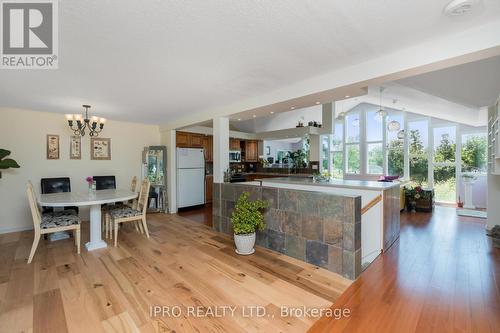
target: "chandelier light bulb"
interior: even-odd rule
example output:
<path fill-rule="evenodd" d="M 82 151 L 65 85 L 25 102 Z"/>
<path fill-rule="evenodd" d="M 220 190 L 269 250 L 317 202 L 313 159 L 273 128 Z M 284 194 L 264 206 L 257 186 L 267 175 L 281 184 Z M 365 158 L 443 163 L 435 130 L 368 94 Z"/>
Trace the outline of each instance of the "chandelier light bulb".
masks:
<path fill-rule="evenodd" d="M 71 114 L 66 114 L 65 116 L 66 120 L 71 121 L 73 120 L 73 115 Z"/>
<path fill-rule="evenodd" d="M 104 118 L 100 118 L 99 121 L 101 124 L 105 124 L 106 123 L 106 119 Z"/>

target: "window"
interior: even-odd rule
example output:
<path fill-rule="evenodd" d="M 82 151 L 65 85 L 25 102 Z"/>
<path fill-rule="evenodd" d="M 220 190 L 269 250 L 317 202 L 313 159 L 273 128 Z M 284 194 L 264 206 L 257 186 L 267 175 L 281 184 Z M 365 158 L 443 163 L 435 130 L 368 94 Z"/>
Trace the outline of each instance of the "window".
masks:
<path fill-rule="evenodd" d="M 334 133 L 331 137 L 330 150 L 331 168 L 330 172 L 334 179 L 342 179 L 344 170 L 343 157 L 343 123 L 335 123 L 335 128 Z"/>
<path fill-rule="evenodd" d="M 475 133 L 473 134 L 466 134 L 462 135 L 461 163 L 462 172 L 467 172 L 476 171 L 484 173 L 487 172 L 487 137 L 486 133 Z"/>
<path fill-rule="evenodd" d="M 435 196 L 436 201 L 447 202 L 455 202 L 456 198 L 456 167 L 455 163 L 456 159 L 456 126 L 448 126 L 446 127 L 441 127 L 433 128 L 433 172 Z"/>
<path fill-rule="evenodd" d="M 400 131 L 404 131 L 404 117 L 402 113 L 390 113 L 387 118 L 387 124 L 391 124 L 389 123 L 393 121 L 399 122 L 400 126 L 399 130 L 392 130 L 387 129 L 387 170 L 387 174 L 391 176 L 404 176 L 404 138 L 397 137 Z"/>
<path fill-rule="evenodd" d="M 352 113 L 345 116 L 346 132 L 346 159 L 347 173 L 352 174 L 360 174 L 360 166 L 361 168 L 360 159 L 360 113 Z"/>
<path fill-rule="evenodd" d="M 380 175 L 384 173 L 384 165 L 383 138 L 384 118 L 377 116 L 377 110 L 374 110 L 365 112 L 366 118 L 366 140 L 367 144 L 366 155 L 367 153 L 366 162 L 366 170 L 367 174 Z"/>
<path fill-rule="evenodd" d="M 410 180 L 415 185 L 419 185 L 424 187 L 428 187 L 428 153 L 427 149 L 428 145 L 428 120 L 422 120 L 420 121 L 413 121 L 408 123 L 408 135 L 409 157 L 410 164 L 409 168 L 410 172 Z"/>
<path fill-rule="evenodd" d="M 328 135 L 324 135 L 322 136 L 321 137 L 321 162 L 322 160 L 321 168 L 322 170 L 326 170 L 328 171 L 330 169 L 329 164 L 329 154 L 330 150 L 329 145 L 330 136 Z"/>

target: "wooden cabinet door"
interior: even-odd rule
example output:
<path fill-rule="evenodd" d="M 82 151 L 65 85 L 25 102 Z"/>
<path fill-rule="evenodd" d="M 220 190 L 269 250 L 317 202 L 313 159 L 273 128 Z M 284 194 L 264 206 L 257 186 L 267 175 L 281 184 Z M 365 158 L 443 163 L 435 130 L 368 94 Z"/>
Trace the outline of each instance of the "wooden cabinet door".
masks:
<path fill-rule="evenodd" d="M 179 147 L 189 147 L 190 143 L 190 133 L 182 132 L 176 132 L 176 146 Z"/>
<path fill-rule="evenodd" d="M 202 148 L 203 146 L 203 137 L 205 137 L 201 134 L 191 133 L 190 138 L 190 146 L 193 147 L 198 148 Z"/>
<path fill-rule="evenodd" d="M 245 151 L 246 157 L 245 161 L 250 162 L 257 162 L 258 160 L 258 146 L 257 141 L 253 140 L 247 140 L 245 143 Z"/>
<path fill-rule="evenodd" d="M 230 145 L 229 149 L 232 150 L 239 150 L 241 149 L 240 145 L 240 141 L 239 139 L 235 139 L 231 138 L 230 141 Z"/>
<path fill-rule="evenodd" d="M 211 136 L 204 136 L 203 139 L 203 144 L 205 161 L 209 161 L 209 162 L 213 161 L 213 137 Z"/>
<path fill-rule="evenodd" d="M 205 178 L 205 202 L 208 203 L 212 203 L 213 199 L 213 175 L 206 175 Z"/>

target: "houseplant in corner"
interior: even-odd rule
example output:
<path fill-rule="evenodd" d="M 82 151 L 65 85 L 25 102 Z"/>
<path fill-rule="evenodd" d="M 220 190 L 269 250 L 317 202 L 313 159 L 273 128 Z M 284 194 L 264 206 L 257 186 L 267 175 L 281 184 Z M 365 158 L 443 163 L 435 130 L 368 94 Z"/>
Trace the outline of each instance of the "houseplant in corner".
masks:
<path fill-rule="evenodd" d="M 9 150 L 1 149 L 0 150 L 0 170 L 11 168 L 20 168 L 19 164 L 14 160 L 12 159 L 4 158 L 8 156 L 9 156 L 11 152 Z M 1 170 L 0 173 L 0 179 L 2 176 Z"/>
<path fill-rule="evenodd" d="M 231 222 L 233 226 L 234 234 L 234 238 L 236 246 L 236 253 L 242 255 L 247 255 L 252 254 L 255 252 L 254 248 L 256 236 L 256 230 L 262 230 L 265 228 L 264 217 L 262 213 L 263 209 L 267 208 L 268 204 L 266 201 L 260 200 L 249 201 L 249 192 L 243 192 L 238 199 L 231 217 Z"/>

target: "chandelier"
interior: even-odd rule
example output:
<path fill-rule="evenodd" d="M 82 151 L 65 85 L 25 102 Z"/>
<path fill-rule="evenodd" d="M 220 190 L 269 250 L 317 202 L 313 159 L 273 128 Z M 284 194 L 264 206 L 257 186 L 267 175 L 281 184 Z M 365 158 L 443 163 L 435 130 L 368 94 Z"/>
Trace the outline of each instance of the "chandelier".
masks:
<path fill-rule="evenodd" d="M 66 117 L 69 127 L 73 131 L 75 135 L 85 136 L 87 129 L 90 136 L 98 136 L 102 130 L 106 121 L 106 119 L 93 116 L 90 119 L 88 110 L 92 107 L 89 105 L 82 105 L 85 110 L 85 118 L 80 114 L 67 114 Z M 74 127 L 74 121 L 76 121 L 76 127 Z"/>
<path fill-rule="evenodd" d="M 380 95 L 380 102 L 379 109 L 376 113 L 376 118 L 377 120 L 382 119 L 388 115 L 387 111 L 385 109 L 382 104 L 382 94 L 385 89 L 386 88 L 381 86 L 379 89 Z"/>

